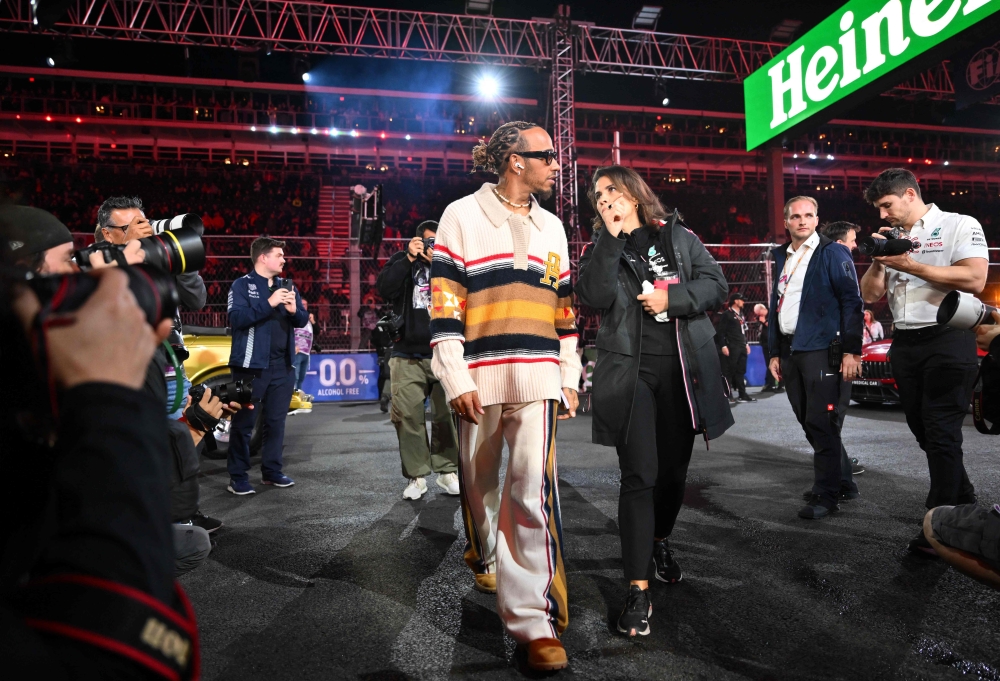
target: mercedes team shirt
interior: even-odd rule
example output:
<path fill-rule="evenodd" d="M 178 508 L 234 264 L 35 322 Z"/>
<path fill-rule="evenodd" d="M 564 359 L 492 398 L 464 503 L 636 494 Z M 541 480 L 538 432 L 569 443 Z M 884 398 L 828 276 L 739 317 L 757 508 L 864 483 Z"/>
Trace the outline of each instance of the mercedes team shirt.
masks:
<path fill-rule="evenodd" d="M 982 226 L 977 220 L 969 216 L 941 211 L 933 202 L 924 216 L 914 224 L 907 237 L 916 244 L 910 255 L 914 261 L 933 266 L 948 266 L 967 258 L 990 259 Z M 951 289 L 931 283 L 913 275 L 887 268 L 887 295 L 896 328 L 903 329 L 916 329 L 936 324 L 937 312 L 944 297 Z"/>

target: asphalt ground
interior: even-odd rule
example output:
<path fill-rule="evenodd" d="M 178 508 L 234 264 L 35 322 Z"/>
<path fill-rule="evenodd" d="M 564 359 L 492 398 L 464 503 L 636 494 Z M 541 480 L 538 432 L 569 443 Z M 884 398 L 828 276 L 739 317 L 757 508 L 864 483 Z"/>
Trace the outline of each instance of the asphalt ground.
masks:
<path fill-rule="evenodd" d="M 1000 594 L 961 575 L 938 560 L 909 555 L 904 546 L 917 531 L 928 486 L 926 463 L 898 409 L 852 407 L 844 429 L 847 448 L 868 469 L 858 480 L 862 496 L 828 519 L 806 522 L 795 515 L 812 480 L 811 452 L 783 393 L 735 407 L 736 426 L 708 450 L 696 442 L 684 506 L 670 542 L 685 578 L 674 586 L 652 582 L 651 635 L 631 642 L 613 632 L 625 593 L 616 520 L 619 477 L 615 450 L 591 444 L 589 417 L 559 423 L 558 455 L 570 616 L 564 638 L 571 666 L 557 675 L 569 679 L 799 679 L 1000 680 Z M 429 478 L 429 493 L 417 502 L 405 501 L 394 429 L 376 405 L 317 405 L 312 414 L 289 417 L 284 448 L 285 472 L 298 483 L 287 490 L 260 485 L 259 468 L 251 473 L 258 494 L 239 498 L 227 493 L 225 461 L 202 461 L 202 509 L 225 521 L 208 562 L 181 580 L 196 608 L 201 634 L 204 680 L 246 679 L 501 679 L 525 677 L 512 641 L 504 636 L 493 597 L 473 590 L 473 576 L 461 559 L 464 543 L 457 497 L 448 496 Z M 964 459 L 982 503 L 1000 502 L 1000 439 L 978 434 L 968 421 Z"/>

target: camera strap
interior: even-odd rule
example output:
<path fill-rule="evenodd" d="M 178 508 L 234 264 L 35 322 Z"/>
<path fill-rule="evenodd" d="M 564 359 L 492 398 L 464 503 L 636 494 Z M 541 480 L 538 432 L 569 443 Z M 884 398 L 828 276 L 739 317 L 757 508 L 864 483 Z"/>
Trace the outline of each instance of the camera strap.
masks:
<path fill-rule="evenodd" d="M 165 339 L 162 343 L 166 350 L 174 370 L 175 390 L 173 405 L 168 408 L 168 413 L 174 413 L 180 408 L 184 399 L 183 367 L 176 354 L 172 346 Z"/>
<path fill-rule="evenodd" d="M 175 609 L 145 592 L 127 585 L 89 575 L 75 574 L 61 574 L 28 582 L 15 596 L 15 606 L 27 626 L 37 631 L 74 640 L 126 658 L 170 681 L 192 681 L 200 678 L 200 648 L 194 611 L 180 585 L 175 582 L 175 591 L 179 608 Z"/>

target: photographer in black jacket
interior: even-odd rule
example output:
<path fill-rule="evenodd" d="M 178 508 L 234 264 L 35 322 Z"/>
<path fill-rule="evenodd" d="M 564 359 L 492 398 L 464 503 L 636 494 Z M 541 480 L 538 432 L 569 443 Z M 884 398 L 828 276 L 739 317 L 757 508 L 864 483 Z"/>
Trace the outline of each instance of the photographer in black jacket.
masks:
<path fill-rule="evenodd" d="M 390 417 L 397 431 L 403 474 L 409 481 L 403 493 L 404 499 L 417 500 L 428 490 L 424 478 L 432 472 L 438 473 L 436 483 L 450 495 L 459 495 L 457 434 L 443 387 L 432 372 L 429 323 L 430 289 L 430 269 L 437 226 L 435 221 L 424 221 L 418 225 L 416 233 L 405 250 L 393 255 L 379 274 L 376 283 L 379 294 L 392 304 L 393 310 L 402 323 L 401 338 L 394 344 L 389 362 L 391 381 L 391 400 Z M 424 411 L 424 402 L 428 395 L 431 399 L 432 417 L 431 442 L 428 448 Z"/>
<path fill-rule="evenodd" d="M 716 342 L 719 348 L 722 370 L 729 383 L 731 400 L 743 403 L 749 403 L 758 401 L 747 394 L 745 378 L 749 347 L 746 336 L 748 325 L 743 313 L 745 301 L 743 293 L 735 292 L 729 296 L 727 309 L 721 313 L 716 326 Z"/>
<path fill-rule="evenodd" d="M 191 609 L 175 581 L 169 511 L 167 433 L 162 408 L 139 391 L 155 348 L 171 332 L 169 319 L 151 329 L 120 271 L 109 270 L 93 274 L 100 279 L 97 289 L 75 313 L 50 318 L 53 322 L 31 329 L 40 304 L 32 292 L 0 279 L 0 352 L 9 389 L 0 391 L 0 456 L 8 467 L 16 466 L 23 479 L 3 494 L 5 523 L 0 535 L 0 652 L 9 678 L 67 679 L 72 678 L 161 679 L 164 669 L 184 679 L 198 675 L 197 633 Z M 26 228 L 43 247 L 61 224 L 43 211 L 31 210 L 12 217 L 20 229 Z M 11 254 L 10 208 L 0 209 L 0 245 L 5 266 L 18 259 Z M 45 363 L 36 362 L 27 331 L 46 347 Z"/>

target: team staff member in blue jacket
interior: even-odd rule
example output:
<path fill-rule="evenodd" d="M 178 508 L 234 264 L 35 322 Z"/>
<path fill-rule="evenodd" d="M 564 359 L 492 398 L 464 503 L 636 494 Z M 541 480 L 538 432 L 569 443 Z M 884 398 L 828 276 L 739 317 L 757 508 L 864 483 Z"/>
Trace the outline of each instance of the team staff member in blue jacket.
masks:
<path fill-rule="evenodd" d="M 227 490 L 237 495 L 247 495 L 256 492 L 249 481 L 250 457 L 249 444 L 257 410 L 263 409 L 261 425 L 264 429 L 261 467 L 263 483 L 283 487 L 291 486 L 295 482 L 282 473 L 282 451 L 285 420 L 294 385 L 292 362 L 295 351 L 293 329 L 304 327 L 308 321 L 308 314 L 295 288 L 282 288 L 288 282 L 279 277 L 285 264 L 284 251 L 285 242 L 261 236 L 251 244 L 251 254 L 254 270 L 234 282 L 228 295 L 228 313 L 233 338 L 229 363 L 234 379 L 253 378 L 253 410 L 240 411 L 232 423 L 228 455 L 228 469 L 231 479 Z"/>
<path fill-rule="evenodd" d="M 855 498 L 859 495 L 852 477 L 850 461 L 842 444 L 841 433 L 844 413 L 849 401 L 850 381 L 861 376 L 863 311 L 856 271 L 849 251 L 816 231 L 818 223 L 818 204 L 812 197 L 798 196 L 789 200 L 784 207 L 785 222 L 791 241 L 773 250 L 774 272 L 781 272 L 770 294 L 770 309 L 776 310 L 776 318 L 769 328 L 769 368 L 776 380 L 785 382 L 786 391 L 795 415 L 814 450 L 815 485 L 804 496 L 806 504 L 797 515 L 807 519 L 819 519 L 839 509 L 838 501 Z M 830 345 L 838 341 L 844 354 L 839 366 L 830 368 Z"/>

